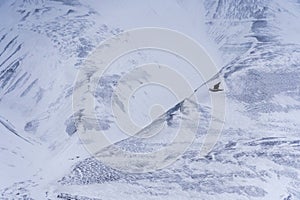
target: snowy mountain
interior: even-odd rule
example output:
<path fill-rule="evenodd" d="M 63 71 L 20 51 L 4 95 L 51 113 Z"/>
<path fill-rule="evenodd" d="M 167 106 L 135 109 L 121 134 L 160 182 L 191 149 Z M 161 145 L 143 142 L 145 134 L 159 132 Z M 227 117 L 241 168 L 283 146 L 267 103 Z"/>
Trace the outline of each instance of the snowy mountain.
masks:
<path fill-rule="evenodd" d="M 0 132 L 2 136 L 0 142 L 0 199 L 219 199 L 300 199 L 300 142 L 299 138 L 300 128 L 300 69 L 300 43 L 299 32 L 300 2 L 296 0 L 215 0 L 191 1 L 171 0 L 163 1 L 29 0 L 5 0 L 0 2 L 0 109 Z M 207 82 L 198 74 L 193 71 L 189 63 L 178 57 L 162 51 L 140 50 L 120 58 L 112 64 L 109 71 L 99 79 L 95 105 L 98 121 L 83 128 L 96 128 L 106 133 L 113 144 L 96 153 L 96 159 L 86 148 L 78 130 L 78 121 L 84 121 L 81 111 L 74 109 L 74 92 L 77 88 L 78 73 L 103 41 L 126 31 L 143 27 L 158 27 L 180 32 L 200 44 L 216 65 L 218 73 Z M 131 136 L 120 135 L 115 127 L 116 115 L 112 114 L 110 105 L 117 85 L 125 73 L 145 63 L 165 64 L 171 66 L 187 80 L 191 91 L 183 91 L 192 95 L 180 100 L 171 92 L 155 85 L 137 90 L 130 101 L 130 115 L 140 129 Z M 133 155 L 164 149 L 176 138 L 176 129 L 181 126 L 186 134 L 194 134 L 192 143 L 182 152 L 175 151 L 188 141 L 173 143 L 181 144 L 167 153 L 174 161 L 152 171 L 142 172 L 144 161 L 150 161 L 151 157 L 145 157 L 142 163 L 134 163 L 135 157 L 129 167 L 127 154 L 120 153 L 120 149 Z M 224 119 L 214 119 L 214 107 L 209 95 L 226 96 Z M 209 143 L 208 130 L 211 122 L 219 123 L 224 126 L 216 140 L 206 151 L 200 151 Z M 207 89 L 220 80 L 224 92 L 210 94 Z M 157 104 L 161 105 L 157 112 L 149 115 L 149 108 Z M 133 80 L 143 83 L 149 74 L 143 74 Z M 150 138 L 161 126 L 165 127 L 161 133 Z M 194 127 L 195 116 L 199 117 L 199 127 Z M 163 74 L 167 80 L 172 74 Z M 115 160 L 119 162 L 117 167 L 112 164 Z M 183 87 L 177 82 L 178 88 Z"/>

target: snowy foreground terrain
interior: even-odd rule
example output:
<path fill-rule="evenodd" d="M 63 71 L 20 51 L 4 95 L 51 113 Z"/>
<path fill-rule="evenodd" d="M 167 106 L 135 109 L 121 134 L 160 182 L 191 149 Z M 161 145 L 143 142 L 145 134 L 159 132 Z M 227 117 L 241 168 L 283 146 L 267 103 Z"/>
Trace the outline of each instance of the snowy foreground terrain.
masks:
<path fill-rule="evenodd" d="M 0 0 L 0 199 L 51 199 L 77 200 L 138 199 L 239 199 L 300 200 L 300 0 L 168 0 L 122 1 L 110 0 Z M 130 102 L 130 118 L 143 128 L 136 136 L 152 136 L 159 125 L 164 125 L 163 133 L 151 138 L 140 138 L 117 134 L 114 118 L 110 111 L 110 102 L 118 82 L 125 73 L 145 63 L 160 63 L 172 66 L 187 80 L 192 92 L 206 81 L 193 72 L 190 65 L 178 57 L 162 51 L 140 50 L 119 58 L 99 80 L 95 101 L 98 120 L 95 124 L 86 123 L 83 128 L 103 130 L 114 145 L 97 152 L 97 156 L 115 156 L 121 167 L 125 160 L 114 148 L 118 148 L 128 152 L 145 153 L 165 148 L 176 136 L 176 128 L 181 127 L 185 133 L 195 133 L 194 141 L 179 155 L 170 155 L 175 161 L 163 167 L 141 173 L 147 165 L 132 165 L 121 168 L 97 160 L 84 146 L 76 122 L 85 121 L 79 110 L 73 109 L 74 99 L 73 91 L 81 87 L 75 84 L 78 71 L 85 65 L 85 61 L 104 40 L 128 30 L 142 27 L 159 27 L 177 31 L 199 43 L 214 62 L 219 73 L 193 94 L 199 101 L 194 101 L 188 96 L 182 101 L 164 87 L 156 85 L 141 88 L 135 92 Z M 213 120 L 223 126 L 213 148 L 201 152 L 201 147 L 205 146 L 208 127 Z M 213 95 L 217 98 L 225 97 L 224 119 L 213 119 L 212 114 L 214 107 L 209 99 Z M 209 93 L 208 88 L 220 81 L 223 92 Z M 149 113 L 149 107 L 160 104 L 164 111 Z M 192 113 L 199 115 L 199 128 L 193 127 Z M 162 73 L 166 80 L 170 78 L 170 74 Z M 138 77 L 141 82 L 146 77 Z M 180 88 L 179 82 L 174 84 Z"/>

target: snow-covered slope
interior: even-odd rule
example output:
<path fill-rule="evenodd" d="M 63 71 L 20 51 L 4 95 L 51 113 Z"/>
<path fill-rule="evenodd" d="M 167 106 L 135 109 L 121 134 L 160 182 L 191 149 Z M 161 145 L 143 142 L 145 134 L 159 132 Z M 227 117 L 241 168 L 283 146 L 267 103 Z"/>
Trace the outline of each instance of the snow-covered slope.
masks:
<path fill-rule="evenodd" d="M 299 137 L 300 118 L 299 114 L 300 104 L 300 40 L 298 36 L 300 29 L 298 21 L 300 6 L 297 0 L 247 0 L 161 1 L 138 1 L 28 0 L 0 1 L 0 107 L 0 198 L 5 199 L 218 199 L 300 199 L 300 160 Z M 169 134 L 180 120 L 189 120 L 184 108 L 197 110 L 202 118 L 194 143 L 173 164 L 157 171 L 145 173 L 126 173 L 96 160 L 84 148 L 76 132 L 75 120 L 78 113 L 73 116 L 72 103 L 72 95 L 76 74 L 86 58 L 105 39 L 126 30 L 138 27 L 159 27 L 172 29 L 181 32 L 194 39 L 204 47 L 216 64 L 226 95 L 226 107 L 224 128 L 216 146 L 205 157 L 199 157 L 199 148 L 203 143 L 210 120 L 212 110 L 209 100 L 196 104 L 190 104 L 188 100 L 180 104 L 171 95 L 163 100 L 156 98 L 166 91 L 157 89 L 154 93 L 144 94 L 143 102 L 135 100 L 133 118 L 143 125 L 149 124 L 144 130 L 152 131 L 155 127 L 145 115 L 144 106 L 156 100 L 170 110 L 156 120 L 166 125 Z M 97 101 L 110 101 L 111 92 L 121 75 L 122 65 L 135 66 L 145 63 L 168 63 L 184 74 L 189 64 L 161 52 L 140 51 L 114 64 L 117 70 L 100 80 L 100 87 Z M 142 139 L 130 138 L 119 141 L 116 145 L 128 151 L 143 152 L 159 148 L 168 143 L 169 135 L 165 134 L 149 142 Z M 202 79 L 187 72 L 189 82 L 194 90 L 203 83 Z M 102 128 L 110 127 L 111 121 L 104 118 L 99 122 Z M 208 95 L 205 87 L 195 93 L 200 98 Z M 110 152 L 110 146 L 104 152 Z"/>

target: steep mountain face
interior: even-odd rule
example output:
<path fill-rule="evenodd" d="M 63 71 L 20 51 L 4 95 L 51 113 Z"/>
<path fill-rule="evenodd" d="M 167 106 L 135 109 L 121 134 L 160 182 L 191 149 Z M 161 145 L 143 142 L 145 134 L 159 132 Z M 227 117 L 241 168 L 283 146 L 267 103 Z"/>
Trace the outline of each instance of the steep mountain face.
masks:
<path fill-rule="evenodd" d="M 0 132 L 3 136 L 0 142 L 0 197 L 4 199 L 193 199 L 300 199 L 299 187 L 300 183 L 299 115 L 300 103 L 300 40 L 297 36 L 300 30 L 297 20 L 299 16 L 300 5 L 298 1 L 239 0 L 235 1 L 222 0 L 188 1 L 147 1 L 142 3 L 138 1 L 125 2 L 111 1 L 28 0 L 12 1 L 0 1 L 0 15 L 1 19 L 0 34 Z M 191 103 L 187 100 L 178 104 L 174 101 L 170 102 L 167 112 L 144 128 L 149 133 L 156 128 L 157 123 L 166 124 L 166 134 L 150 140 L 131 137 L 115 143 L 118 147 L 130 152 L 146 152 L 161 148 L 169 142 L 168 134 L 173 132 L 181 120 L 190 121 L 189 115 L 185 108 L 199 112 L 201 123 L 195 134 L 195 141 L 173 164 L 157 171 L 144 173 L 128 173 L 114 168 L 93 158 L 83 147 L 77 134 L 75 122 L 78 116 L 72 109 L 72 94 L 77 71 L 91 52 L 105 39 L 128 29 L 147 26 L 170 28 L 184 33 L 193 38 L 205 48 L 217 65 L 226 96 L 226 108 L 224 126 L 222 133 L 213 149 L 203 157 L 199 157 L 199 148 L 203 143 L 210 120 L 212 109 L 209 104 Z M 99 82 L 99 90 L 96 95 L 97 101 L 109 103 L 113 89 L 122 74 L 120 70 L 104 77 Z M 136 65 L 148 62 L 169 61 L 173 59 L 166 56 L 145 51 L 131 56 L 123 65 Z M 113 123 L 110 118 L 100 118 L 100 128 L 109 130 Z M 195 88 L 202 84 L 202 80 L 191 77 L 191 84 Z M 202 90 L 198 90 L 195 95 L 202 96 L 208 95 Z M 113 148 L 109 147 L 104 152 L 113 152 Z"/>

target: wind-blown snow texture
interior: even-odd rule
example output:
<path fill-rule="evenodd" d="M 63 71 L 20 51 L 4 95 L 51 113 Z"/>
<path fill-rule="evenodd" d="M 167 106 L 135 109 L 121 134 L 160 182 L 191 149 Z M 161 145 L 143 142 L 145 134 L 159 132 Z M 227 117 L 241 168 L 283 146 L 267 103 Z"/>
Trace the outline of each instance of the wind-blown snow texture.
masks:
<path fill-rule="evenodd" d="M 296 0 L 253 0 L 153 1 L 115 1 L 53 0 L 8 0 L 0 2 L 0 148 L 0 199 L 278 199 L 285 200 L 300 199 L 300 67 L 300 25 L 298 19 L 300 15 L 300 3 Z M 195 143 L 172 165 L 159 171 L 140 174 L 120 172 L 92 158 L 80 144 L 74 122 L 80 113 L 72 113 L 72 92 L 77 70 L 85 59 L 103 40 L 124 30 L 145 26 L 153 26 L 169 28 L 185 33 L 199 42 L 208 52 L 219 68 L 226 94 L 226 113 L 225 126 L 216 146 L 205 158 L 198 158 L 197 154 L 209 122 L 211 107 L 204 105 L 197 105 L 201 116 L 201 123 Z M 100 79 L 99 92 L 95 95 L 98 101 L 108 102 L 120 74 L 114 74 Z M 128 139 L 118 142 L 119 146 L 130 151 L 149 151 L 140 140 Z M 126 64 L 141 64 L 149 59 L 146 55 L 142 54 L 134 57 Z M 100 122 L 101 129 L 108 129 L 113 122 L 105 115 Z M 169 126 L 175 123 L 180 114 L 176 108 L 171 118 L 166 118 Z"/>

